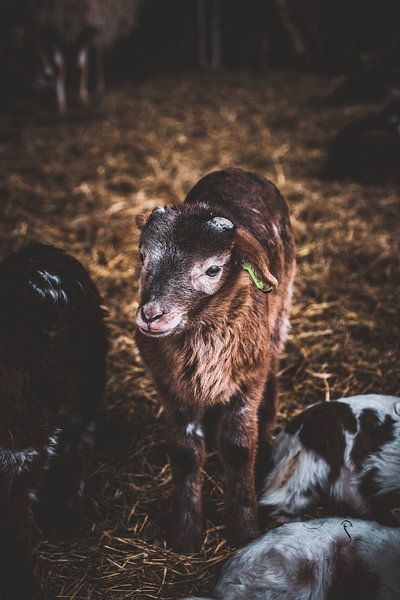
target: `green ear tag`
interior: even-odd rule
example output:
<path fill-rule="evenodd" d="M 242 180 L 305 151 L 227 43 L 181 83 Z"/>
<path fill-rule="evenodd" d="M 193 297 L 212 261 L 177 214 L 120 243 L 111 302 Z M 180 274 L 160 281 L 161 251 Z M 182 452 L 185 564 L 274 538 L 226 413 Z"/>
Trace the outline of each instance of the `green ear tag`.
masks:
<path fill-rule="evenodd" d="M 268 286 L 260 279 L 259 279 L 253 266 L 249 263 L 243 263 L 242 265 L 242 269 L 247 272 L 248 272 L 250 276 L 257 288 L 261 291 L 265 293 L 269 293 L 273 290 L 273 286 Z"/>

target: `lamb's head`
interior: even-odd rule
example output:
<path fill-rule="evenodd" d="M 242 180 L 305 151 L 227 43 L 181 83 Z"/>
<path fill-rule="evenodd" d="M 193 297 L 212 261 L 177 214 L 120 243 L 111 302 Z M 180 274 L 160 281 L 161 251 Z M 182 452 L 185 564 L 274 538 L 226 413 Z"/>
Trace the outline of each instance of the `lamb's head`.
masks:
<path fill-rule="evenodd" d="M 263 255 L 261 247 L 253 248 L 259 243 L 224 216 L 213 214 L 207 206 L 184 204 L 176 207 L 156 208 L 150 213 L 138 217 L 137 222 L 142 231 L 139 249 L 142 266 L 139 288 L 139 306 L 136 319 L 140 331 L 146 335 L 158 337 L 180 332 L 190 326 L 203 309 L 207 300 L 221 289 L 233 273 L 240 268 L 240 261 L 251 255 L 253 261 L 256 253 Z M 265 269 L 258 267 L 258 271 L 265 277 Z"/>

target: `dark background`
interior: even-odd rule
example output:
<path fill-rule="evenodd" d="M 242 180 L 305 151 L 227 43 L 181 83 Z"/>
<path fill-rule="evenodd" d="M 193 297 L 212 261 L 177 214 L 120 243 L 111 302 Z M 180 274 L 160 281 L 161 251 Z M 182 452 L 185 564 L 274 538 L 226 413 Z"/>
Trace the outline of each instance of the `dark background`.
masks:
<path fill-rule="evenodd" d="M 398 84 L 399 46 L 399 3 L 395 0 L 289 0 L 290 17 L 300 31 L 305 42 L 306 52 L 302 54 L 296 51 L 280 10 L 278 0 L 222 0 L 220 33 L 222 50 L 221 66 L 232 70 L 244 68 L 260 71 L 273 67 L 296 69 L 307 69 L 330 74 L 366 71 L 384 78 L 392 84 Z M 198 70 L 198 29 L 196 0 L 145 0 L 142 5 L 138 25 L 128 36 L 118 41 L 106 56 L 106 73 L 108 81 L 121 82 L 167 71 Z M 33 0 L 1 0 L 0 42 L 1 104 L 15 107 L 15 101 L 35 95 L 35 80 L 40 69 L 39 59 L 35 50 L 32 17 L 35 10 Z M 212 13 L 213 0 L 206 0 L 208 16 Z"/>

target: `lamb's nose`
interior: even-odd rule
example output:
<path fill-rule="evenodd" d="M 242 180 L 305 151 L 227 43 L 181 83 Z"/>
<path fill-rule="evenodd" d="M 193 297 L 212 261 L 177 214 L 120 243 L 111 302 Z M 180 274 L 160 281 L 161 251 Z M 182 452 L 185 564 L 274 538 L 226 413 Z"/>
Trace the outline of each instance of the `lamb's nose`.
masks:
<path fill-rule="evenodd" d="M 158 305 L 153 303 L 149 303 L 141 307 L 141 315 L 143 319 L 147 323 L 151 323 L 159 319 L 164 313 Z"/>

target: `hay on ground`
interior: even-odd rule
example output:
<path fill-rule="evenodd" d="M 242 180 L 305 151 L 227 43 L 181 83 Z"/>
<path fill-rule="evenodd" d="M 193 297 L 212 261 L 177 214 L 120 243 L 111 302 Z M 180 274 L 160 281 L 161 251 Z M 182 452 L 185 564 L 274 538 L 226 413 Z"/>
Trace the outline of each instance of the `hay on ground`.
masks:
<path fill-rule="evenodd" d="M 133 339 L 138 267 L 135 215 L 160 204 L 179 202 L 202 175 L 225 164 L 241 166 L 273 178 L 288 199 L 297 239 L 298 264 L 291 334 L 281 364 L 279 425 L 310 403 L 343 395 L 372 391 L 400 393 L 399 344 L 398 198 L 394 190 L 321 182 L 318 177 L 328 142 L 339 128 L 366 109 L 358 106 L 349 108 L 325 106 L 321 100 L 329 83 L 324 77 L 275 72 L 263 78 L 241 73 L 221 76 L 168 77 L 113 91 L 87 113 L 72 113 L 64 119 L 42 112 L 0 119 L 3 138 L 0 147 L 0 256 L 33 239 L 61 246 L 79 258 L 89 268 L 107 302 L 111 335 L 108 387 L 88 483 L 89 494 L 87 532 L 83 538 L 69 543 L 39 539 L 34 554 L 37 573 L 46 591 L 58 598 L 117 600 L 124 598 L 173 600 L 185 594 L 209 590 L 222 564 L 232 551 L 224 539 L 222 473 L 214 456 L 207 466 L 205 488 L 207 531 L 204 549 L 196 556 L 179 556 L 165 549 L 164 535 L 172 480 L 164 449 L 163 416 L 150 380 L 146 375 Z"/>

